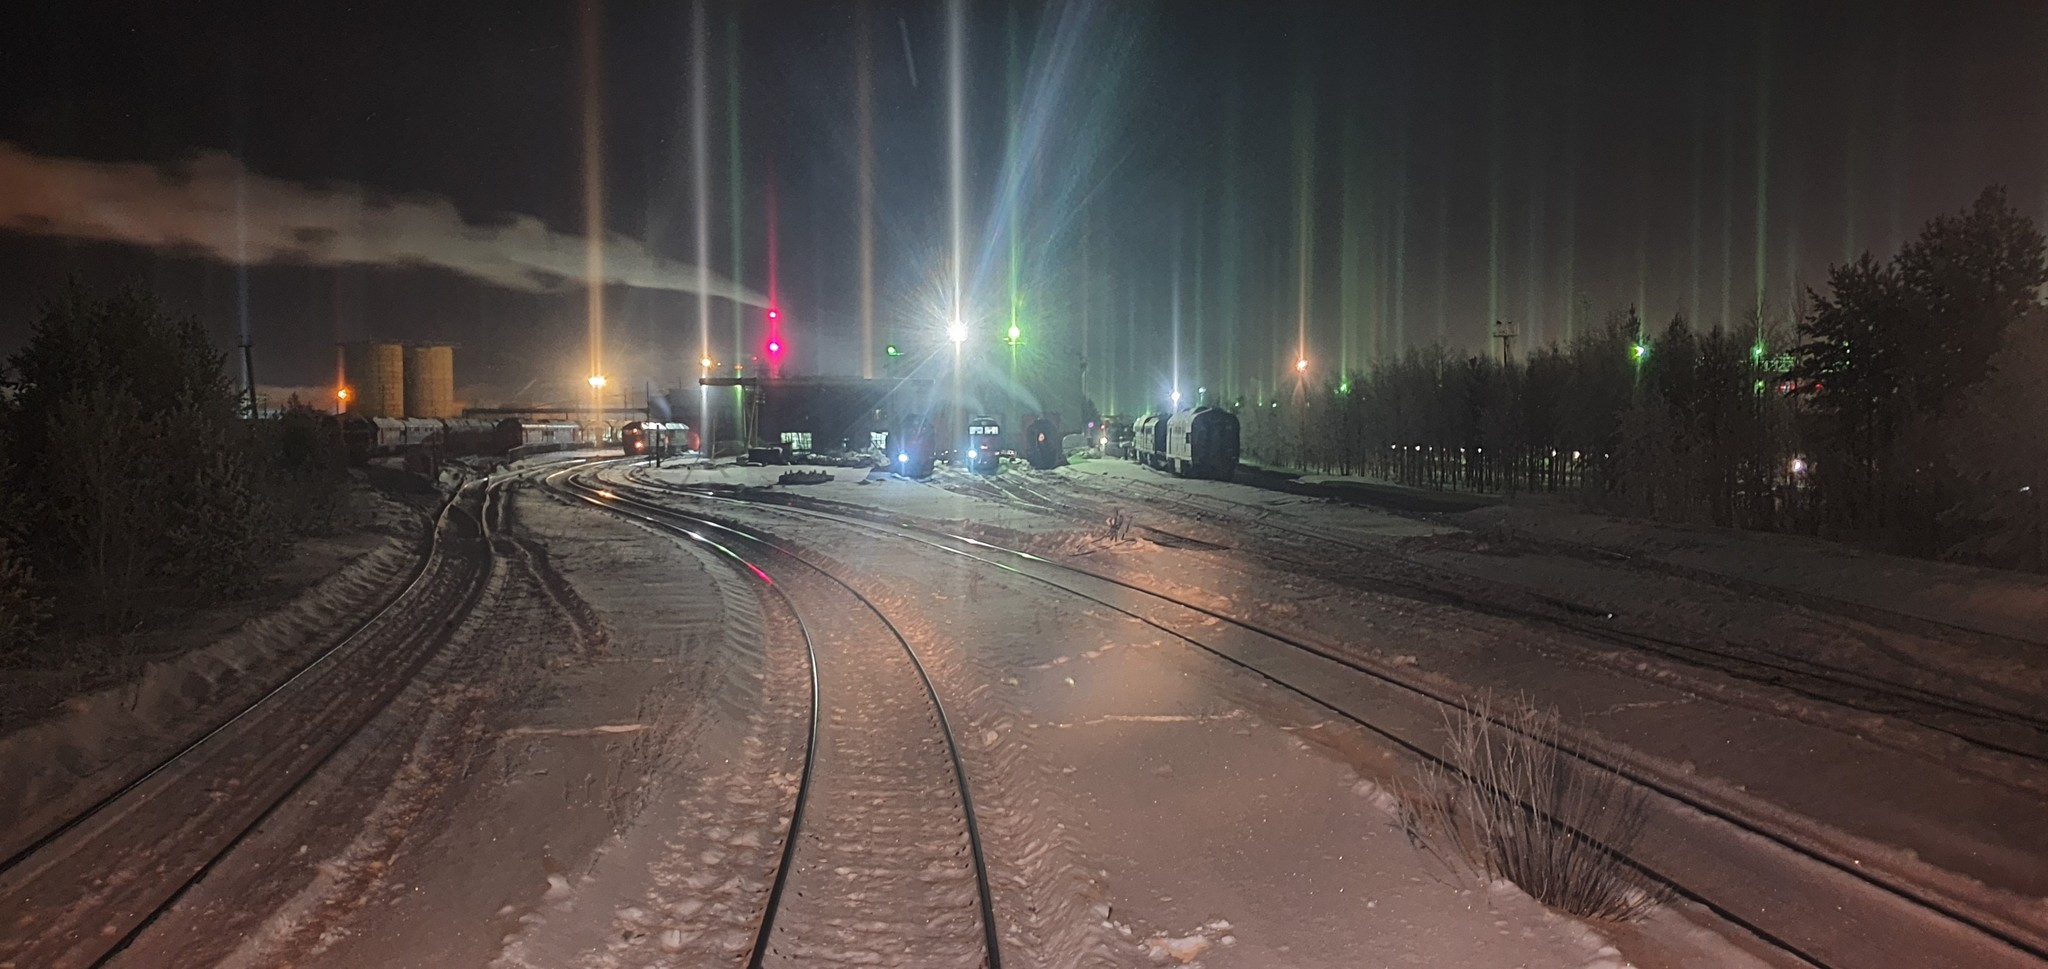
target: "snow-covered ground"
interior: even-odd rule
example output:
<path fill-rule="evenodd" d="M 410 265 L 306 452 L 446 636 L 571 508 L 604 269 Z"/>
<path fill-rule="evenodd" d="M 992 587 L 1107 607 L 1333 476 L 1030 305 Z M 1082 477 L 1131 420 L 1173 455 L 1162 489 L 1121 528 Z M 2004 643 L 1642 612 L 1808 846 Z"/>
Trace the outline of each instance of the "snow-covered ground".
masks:
<path fill-rule="evenodd" d="M 666 488 L 770 488 L 1010 542 L 1274 627 L 1454 691 L 1502 689 L 1557 707 L 1609 750 L 1724 802 L 1774 816 L 1881 869 L 2026 917 L 2044 904 L 2046 771 L 1952 733 L 1613 643 L 1414 589 L 1580 606 L 1618 631 L 1725 640 L 1818 662 L 1858 665 L 1985 704 L 2045 695 L 2039 662 L 2005 638 L 1963 643 L 1896 618 L 1919 610 L 1904 582 L 1885 619 L 1868 621 L 1683 569 L 1739 571 L 1744 542 L 1517 508 L 1420 519 L 1219 483 L 1167 480 L 1122 462 L 1007 479 L 1050 507 L 1003 500 L 951 475 L 925 483 L 845 468 L 826 484 L 778 486 L 784 468 L 609 469 L 609 486 L 749 525 L 803 551 L 866 594 L 918 651 L 953 721 L 981 825 L 1003 955 L 1014 966 L 1180 966 L 1741 967 L 1790 963 L 1693 905 L 1669 905 L 1638 925 L 1590 924 L 1549 911 L 1508 883 L 1491 883 L 1411 842 L 1392 796 L 1409 769 L 1388 741 L 1115 608 L 899 537 L 763 505 L 701 500 Z M 807 721 L 808 669 L 791 605 L 721 552 L 544 492 L 529 476 L 503 493 L 485 596 L 405 694 L 125 952 L 119 964 L 141 966 L 697 967 L 741 964 L 751 947 L 788 824 Z M 791 881 L 824 921 L 870 909 L 957 929 L 952 867 L 807 870 Z M 853 781 L 843 796 L 869 799 L 865 812 L 819 811 L 805 856 L 917 860 L 952 837 Z M 823 651 L 820 673 L 878 686 L 894 667 L 845 663 L 883 638 L 798 582 L 782 582 Z M 876 746 L 905 735 L 839 680 L 825 694 L 840 765 L 911 763 Z M 796 962 L 912 965 L 885 944 L 893 923 L 871 918 Z M 2023 618 L 2025 580 L 1987 575 L 1985 601 Z M 1958 572 L 1924 583 L 1951 603 L 1973 600 L 1973 576 Z M 1098 519 L 1112 508 L 1157 531 L 1118 542 Z M 1673 569 L 1642 566 L 1582 546 L 1669 556 Z M 1815 596 L 1857 588 L 1855 566 L 1843 563 Z"/>
<path fill-rule="evenodd" d="M 834 476 L 831 481 L 813 485 L 777 486 L 780 474 L 792 470 L 814 470 L 806 467 L 749 467 L 722 465 L 712 469 L 635 467 L 633 477 L 677 487 L 773 487 L 789 493 L 904 513 L 930 521 L 980 524 L 1019 532 L 1070 531 L 1072 523 L 1035 514 L 1005 503 L 983 500 L 951 491 L 930 480 L 913 480 L 892 473 L 865 469 L 819 468 Z"/>
<path fill-rule="evenodd" d="M 2005 755 L 1963 738 L 1999 735 L 1996 723 L 1951 736 L 1944 720 L 1904 711 L 1896 717 L 1857 708 L 1854 690 L 1832 701 L 1652 655 L 1645 656 L 1513 620 L 1320 578 L 1345 558 L 1307 555 L 1299 572 L 1229 548 L 1246 539 L 1225 527 L 1207 531 L 1180 515 L 1152 517 L 1185 534 L 1217 540 L 1220 551 L 1113 546 L 1085 534 L 1085 512 L 1074 538 L 1026 542 L 1040 552 L 1078 557 L 1176 595 L 1211 603 L 1399 666 L 1451 687 L 1528 692 L 1580 721 L 1618 752 L 1750 815 L 1770 818 L 1841 855 L 2020 925 L 2038 922 L 2045 852 L 2037 824 L 2046 783 L 2038 758 Z M 1923 631 L 1857 621 L 1833 611 L 1624 563 L 1588 564 L 1585 555 L 1505 541 L 1437 519 L 1426 521 L 1211 482 L 1182 482 L 1113 463 L 1092 470 L 1108 472 L 1110 498 L 1141 517 L 1157 483 L 1234 503 L 1237 515 L 1290 519 L 1310 531 L 1374 545 L 1435 581 L 1449 580 L 1467 595 L 1514 587 L 1606 606 L 1615 629 L 1659 631 L 1898 677 L 1910 685 L 1940 687 L 1967 701 L 2039 710 L 2028 698 L 2041 664 Z M 1057 498 L 1058 481 L 1024 471 L 1016 481 Z M 928 516 L 953 522 L 993 516 L 960 512 L 957 498 Z M 2039 738 L 2017 728 L 2012 738 L 2021 750 Z"/>
<path fill-rule="evenodd" d="M 1391 965 L 1622 965 L 1598 931 L 1543 910 L 1516 890 L 1460 876 L 1415 849 L 1402 834 L 1382 785 L 1393 782 L 1386 755 L 1359 731 L 1126 617 L 1084 605 L 1023 579 L 903 543 L 766 509 L 715 508 L 825 556 L 895 616 L 952 696 L 961 697 L 978 743 L 969 753 L 999 881 L 1024 897 L 997 892 L 999 914 L 1009 898 L 1023 936 L 1062 956 L 1030 964 L 1076 965 L 1098 950 L 1107 964 L 1174 964 L 1181 956 L 1210 966 Z M 1698 914 L 1673 910 L 1628 934 L 1631 946 L 1656 957 L 1645 964 L 1746 965 L 1749 957 L 1692 924 Z M 961 514 L 961 497 L 933 498 L 927 509 L 946 519 L 988 520 L 986 510 Z M 1086 902 L 1107 938 L 1082 936 L 1073 908 Z M 1070 865 L 1080 884 L 1059 887 L 1048 875 Z"/>
<path fill-rule="evenodd" d="M 1123 462 L 1090 462 L 1066 471 L 1102 500 L 1119 494 L 1172 515 L 1205 514 L 1226 534 L 1236 518 L 1286 530 L 1285 539 L 1329 538 L 1489 588 L 1509 588 L 1575 609 L 1658 630 L 1698 628 L 1727 644 L 1852 670 L 1942 695 L 2021 712 L 2048 710 L 2048 578 L 1882 556 L 1802 538 L 1721 530 L 1670 528 L 1585 514 L 1544 502 L 1421 518 L 1218 482 L 1175 480 Z"/>
<path fill-rule="evenodd" d="M 765 771 L 742 771 L 746 718 L 778 708 L 757 702 L 760 627 L 729 569 L 622 523 L 521 490 L 510 502 L 485 600 L 403 698 L 123 956 L 126 965 L 482 966 L 550 950 L 531 964 L 564 965 L 621 939 L 612 898 L 638 900 L 666 880 L 664 865 L 691 865 L 699 856 L 689 839 L 721 837 L 715 829 L 688 834 L 706 817 L 742 808 L 730 784 L 776 792 L 780 784 Z M 747 810 L 765 830 L 780 813 L 779 796 Z M 551 928 L 564 920 L 577 925 L 569 948 L 552 950 Z M 727 919 L 738 925 L 750 918 L 743 899 Z M 714 901 L 710 892 L 689 891 L 695 906 Z M 617 858 L 627 859 L 617 879 L 604 878 Z"/>
<path fill-rule="evenodd" d="M 1553 502 L 1527 502 L 1482 509 L 1452 518 L 1460 527 L 1593 547 L 1672 569 L 1772 587 L 1794 594 L 2023 641 L 2048 648 L 2048 577 L 1886 555 L 1800 536 L 1697 527 L 1665 526 L 1580 512 Z"/>
<path fill-rule="evenodd" d="M 1419 535 L 1468 534 L 1557 545 L 1550 551 L 1591 550 L 1625 557 L 1640 569 L 1658 568 L 1775 589 L 1828 604 L 1850 605 L 2048 646 L 2048 577 L 1886 555 L 1800 536 L 1727 529 L 1667 525 L 1586 513 L 1559 499 L 1543 496 L 1491 503 L 1471 511 L 1430 517 L 1398 516 L 1360 505 L 1289 495 L 1221 482 L 1170 478 L 1130 462 L 1097 460 L 1079 463 L 1062 473 L 1092 476 L 1110 482 L 1166 484 L 1187 493 L 1254 506 L 1304 526 L 1330 529 L 1343 536 L 1376 537 L 1405 521 Z"/>
<path fill-rule="evenodd" d="M 418 561 L 422 521 L 417 511 L 365 488 L 351 494 L 366 527 L 341 536 L 304 540 L 265 573 L 263 597 L 198 613 L 176 627 L 153 631 L 128 648 L 160 658 L 143 665 L 119 684 L 72 696 L 60 671 L 10 671 L 8 693 L 39 693 L 62 703 L 0 731 L 0 820 L 0 856 L 8 856 L 60 820 L 103 796 L 263 694 L 395 594 Z M 28 698 L 10 696 L 1 706 L 22 711 Z"/>
<path fill-rule="evenodd" d="M 1256 610 L 1270 624 L 1412 669 L 1449 687 L 1519 692 L 1562 709 L 1599 736 L 1755 814 L 1776 815 L 1842 853 L 2021 924 L 2036 924 L 2048 888 L 2048 837 L 2026 819 L 2048 810 L 2048 771 L 2040 758 L 2040 732 L 2016 718 L 2048 709 L 2048 663 L 2035 648 L 1952 629 L 1924 629 L 1890 615 L 1861 619 L 1754 588 L 1698 579 L 1612 557 L 1593 558 L 1494 528 L 1495 516 L 1461 528 L 1471 514 L 1420 520 L 1221 483 L 1178 481 L 1124 464 L 1091 462 L 1066 472 L 1098 496 L 1195 498 L 1150 506 L 1187 529 L 1238 546 L 1231 553 L 1201 554 L 1165 549 L 1104 560 L 1151 584 Z M 1480 610 L 1409 594 L 1417 582 L 1488 604 L 1526 593 L 1566 601 L 1600 618 L 1568 615 L 1597 629 L 1723 648 L 1743 657 L 1812 663 L 1846 677 L 1873 676 L 1962 701 L 2014 711 L 2009 717 L 1951 717 L 1835 686 L 1813 693 L 1797 679 L 1739 676 Z M 1860 589 L 1860 573 L 1941 575 L 1948 588 L 1967 588 L 1976 571 L 1882 558 L 1793 539 L 1791 555 L 1826 560 L 1827 595 Z M 2011 617 L 2045 596 L 2034 576 L 1984 575 Z M 1733 549 L 1746 544 L 1761 563 L 1779 554 L 1772 536 L 1713 536 L 1722 567 L 1741 575 Z M 1688 531 L 1665 534 L 1640 523 L 1605 523 L 1606 537 L 1630 533 L 1641 546 L 1684 546 Z M 1937 592 L 1931 601 L 1900 592 L 1895 606 L 1945 619 Z M 1570 524 L 1604 525 L 1587 515 L 1541 525 L 1566 534 Z M 1987 748 L 1965 736 L 2011 743 L 2024 757 Z M 1316 542 L 1318 534 L 1355 544 L 1368 555 Z M 1265 532 L 1252 522 L 1280 522 L 1293 532 Z"/>

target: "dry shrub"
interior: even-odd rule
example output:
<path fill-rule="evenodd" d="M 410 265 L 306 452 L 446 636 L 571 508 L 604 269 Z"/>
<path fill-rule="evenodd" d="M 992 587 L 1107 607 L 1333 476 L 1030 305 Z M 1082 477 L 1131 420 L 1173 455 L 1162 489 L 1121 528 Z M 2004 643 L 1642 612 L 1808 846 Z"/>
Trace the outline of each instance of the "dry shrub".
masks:
<path fill-rule="evenodd" d="M 1447 713 L 1445 760 L 1426 769 L 1419 785 L 1404 794 L 1404 825 L 1413 840 L 1433 850 L 1440 844 L 1490 878 L 1507 879 L 1549 907 L 1583 917 L 1613 921 L 1635 921 L 1669 898 L 1669 888 L 1646 877 L 1625 859 L 1641 836 L 1648 813 L 1644 794 L 1615 774 L 1581 761 L 1557 714 L 1519 699 L 1501 704 L 1484 697 L 1468 710 Z"/>

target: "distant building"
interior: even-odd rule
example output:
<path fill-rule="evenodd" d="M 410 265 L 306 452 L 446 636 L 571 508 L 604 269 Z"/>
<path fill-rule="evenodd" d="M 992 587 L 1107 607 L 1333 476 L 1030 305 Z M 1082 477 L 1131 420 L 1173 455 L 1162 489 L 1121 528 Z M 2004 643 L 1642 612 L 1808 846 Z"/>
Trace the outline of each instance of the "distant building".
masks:
<path fill-rule="evenodd" d="M 350 414 L 372 417 L 452 418 L 462 416 L 454 395 L 453 344 L 409 344 L 386 341 L 363 341 L 343 345 L 342 389 L 349 391 L 345 410 Z"/>
<path fill-rule="evenodd" d="M 934 406 L 932 381 L 843 377 L 804 376 L 765 379 L 736 395 L 732 389 L 721 387 L 701 396 L 695 388 L 670 392 L 665 398 L 668 412 L 694 427 L 712 429 L 711 439 L 722 453 L 741 442 L 742 401 L 757 417 L 752 444 L 785 444 L 793 450 L 824 452 L 868 450 L 884 446 L 887 433 L 913 414 L 925 413 Z M 711 420 L 705 421 L 699 402 L 709 401 Z"/>
<path fill-rule="evenodd" d="M 396 418 L 405 416 L 404 379 L 404 345 L 399 343 L 366 341 L 347 344 L 344 349 L 343 388 L 348 391 L 347 412 L 359 416 Z"/>
<path fill-rule="evenodd" d="M 449 418 L 461 416 L 454 394 L 453 344 L 413 344 L 406 347 L 404 379 L 405 416 L 417 418 Z"/>

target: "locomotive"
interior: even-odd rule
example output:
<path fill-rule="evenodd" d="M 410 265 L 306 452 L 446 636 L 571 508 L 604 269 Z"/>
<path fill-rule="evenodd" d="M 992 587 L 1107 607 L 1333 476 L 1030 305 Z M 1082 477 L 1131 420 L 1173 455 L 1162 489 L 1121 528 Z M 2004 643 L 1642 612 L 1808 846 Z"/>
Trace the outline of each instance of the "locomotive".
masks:
<path fill-rule="evenodd" d="M 691 430 L 686 424 L 672 422 L 634 421 L 626 423 L 620 433 L 623 454 L 627 457 L 650 457 L 658 460 L 693 449 Z"/>
<path fill-rule="evenodd" d="M 1102 457 L 1129 457 L 1134 445 L 1134 432 L 1132 423 L 1114 415 L 1103 417 L 1100 422 L 1100 433 L 1096 443 Z"/>
<path fill-rule="evenodd" d="M 1157 468 L 1165 468 L 1164 455 L 1166 444 L 1166 415 L 1148 414 L 1137 419 L 1133 424 L 1133 437 L 1128 451 L 1133 462 Z"/>
<path fill-rule="evenodd" d="M 903 424 L 890 434 L 889 443 L 893 461 L 892 466 L 899 475 L 912 478 L 927 478 L 933 473 L 936 456 L 936 433 L 931 421 L 924 415 L 915 415 L 906 419 Z"/>
<path fill-rule="evenodd" d="M 970 471 L 982 473 L 995 473 L 999 467 L 1001 447 L 1001 430 L 999 422 L 994 417 L 980 416 L 969 422 L 967 448 L 965 456 L 967 466 Z"/>
<path fill-rule="evenodd" d="M 1022 456 L 1034 469 L 1047 470 L 1059 467 L 1063 462 L 1063 449 L 1061 437 L 1055 424 L 1048 418 L 1041 417 L 1030 422 L 1025 428 L 1023 438 Z"/>

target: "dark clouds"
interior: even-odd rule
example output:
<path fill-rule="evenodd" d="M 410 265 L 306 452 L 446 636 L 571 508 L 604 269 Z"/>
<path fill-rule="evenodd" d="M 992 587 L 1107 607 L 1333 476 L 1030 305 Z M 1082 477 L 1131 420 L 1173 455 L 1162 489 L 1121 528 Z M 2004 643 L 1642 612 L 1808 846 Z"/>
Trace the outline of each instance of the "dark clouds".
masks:
<path fill-rule="evenodd" d="M 2038 209 L 2048 161 L 2048 89 L 2037 54 L 2048 47 L 2048 5 L 1988 2 L 1642 3 L 1098 3 L 1060 5 L 970 2 L 969 252 L 994 253 L 976 299 L 1006 300 L 1008 227 L 1018 229 L 1020 287 L 1040 326 L 1072 331 L 1088 319 L 1089 384 L 1097 397 L 1156 377 L 1142 351 L 1169 342 L 1176 264 L 1188 382 L 1271 380 L 1284 368 L 1302 315 L 1319 360 L 1351 361 L 1439 337 L 1475 350 L 1496 314 L 1545 339 L 1637 301 L 1652 315 L 1738 321 L 1760 297 L 1778 310 L 1852 252 L 1889 249 L 1930 215 L 1961 207 L 1986 183 L 2007 183 L 2017 204 Z M 0 105 L 0 135 L 38 156 L 161 164 L 216 149 L 286 183 L 340 182 L 444 198 L 464 223 L 519 211 L 558 233 L 581 228 L 574 5 L 362 4 L 313 11 L 272 4 L 143 5 L 82 0 L 26 15 L 0 52 L 0 83 L 27 94 Z M 775 198 L 779 279 L 798 347 L 847 347 L 857 304 L 853 5 L 767 1 L 710 6 L 714 270 L 767 290 L 768 199 Z M 435 272 L 275 267 L 246 276 L 259 343 L 277 366 L 317 380 L 334 337 L 369 333 L 471 341 L 462 361 L 513 384 L 553 372 L 582 332 L 577 300 L 501 293 Z M 943 20 L 938 2 L 877 2 L 867 22 L 875 52 L 879 304 L 885 330 L 924 315 L 946 243 Z M 689 6 L 612 1 L 604 17 L 608 225 L 674 264 L 694 261 L 687 117 Z M 70 271 L 100 280 L 138 274 L 232 332 L 243 280 L 199 260 L 0 235 L 0 344 L 19 332 L 32 292 Z M 609 333 L 647 357 L 646 377 L 677 372 L 697 333 L 694 299 L 622 292 Z M 1297 213 L 1304 179 L 1313 218 L 1303 309 Z M 721 334 L 750 321 L 722 301 L 710 321 Z M 284 242 L 313 250 L 345 244 L 318 234 Z M 725 111 L 738 102 L 737 143 Z"/>

